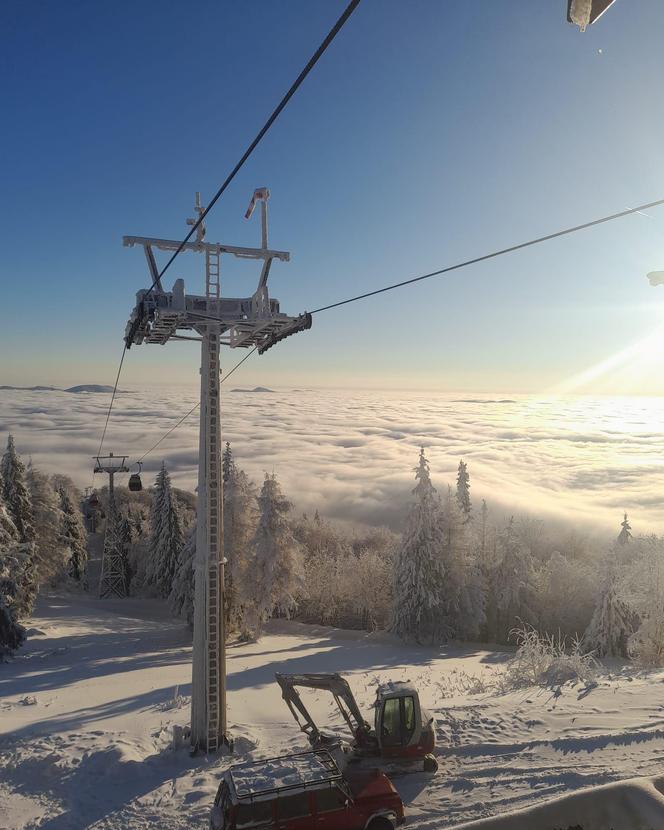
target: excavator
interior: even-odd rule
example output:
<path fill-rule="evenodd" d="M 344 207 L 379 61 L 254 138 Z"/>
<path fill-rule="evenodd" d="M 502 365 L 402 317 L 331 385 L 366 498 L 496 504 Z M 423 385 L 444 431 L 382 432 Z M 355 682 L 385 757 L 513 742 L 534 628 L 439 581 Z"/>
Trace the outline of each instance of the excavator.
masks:
<path fill-rule="evenodd" d="M 436 772 L 438 765 L 433 753 L 435 745 L 434 718 L 421 707 L 417 690 L 407 682 L 391 682 L 379 685 L 376 691 L 374 727 L 364 718 L 347 681 L 339 674 L 286 674 L 276 673 L 275 677 L 282 691 L 282 696 L 296 721 L 314 749 L 337 747 L 341 752 L 343 764 L 355 764 L 377 766 L 383 771 L 393 775 L 414 771 Z M 342 741 L 336 736 L 322 733 L 317 727 L 302 700 L 298 688 L 330 691 L 353 737 L 352 743 Z"/>

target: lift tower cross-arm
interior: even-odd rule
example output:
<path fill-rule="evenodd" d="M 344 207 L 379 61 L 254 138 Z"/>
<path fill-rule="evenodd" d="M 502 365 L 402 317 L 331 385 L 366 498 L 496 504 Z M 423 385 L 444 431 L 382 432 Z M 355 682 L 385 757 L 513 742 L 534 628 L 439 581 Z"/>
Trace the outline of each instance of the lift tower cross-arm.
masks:
<path fill-rule="evenodd" d="M 205 222 L 198 224 L 196 239 L 183 244 L 175 240 L 132 236 L 123 237 L 124 246 L 143 246 L 150 275 L 150 287 L 139 292 L 125 331 L 125 347 L 147 343 L 163 345 L 172 340 L 201 339 L 201 384 L 195 585 L 191 720 L 191 743 L 195 750 L 215 752 L 226 739 L 226 717 L 224 601 L 223 486 L 221 471 L 220 373 L 220 347 L 242 348 L 255 347 L 260 354 L 285 337 L 310 327 L 311 315 L 290 316 L 280 311 L 279 301 L 269 296 L 267 282 L 270 263 L 274 260 L 289 261 L 290 253 L 268 248 L 266 203 L 269 192 L 263 187 L 253 195 L 262 205 L 263 220 L 261 248 L 249 248 L 206 241 Z M 202 253 L 205 257 L 205 294 L 186 294 L 183 279 L 176 279 L 170 292 L 163 289 L 152 250 Z M 225 254 L 263 262 L 261 276 L 253 296 L 230 298 L 221 295 L 221 257 Z M 205 212 L 197 193 L 195 209 L 201 218 Z"/>

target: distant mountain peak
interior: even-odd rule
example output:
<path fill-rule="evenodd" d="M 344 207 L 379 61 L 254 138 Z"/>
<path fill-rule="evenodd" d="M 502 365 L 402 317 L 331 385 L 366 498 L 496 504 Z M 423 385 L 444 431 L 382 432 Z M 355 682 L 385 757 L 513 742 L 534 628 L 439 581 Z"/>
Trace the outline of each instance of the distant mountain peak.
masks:
<path fill-rule="evenodd" d="M 258 386 L 251 389 L 235 388 L 230 391 L 235 392 L 250 392 L 271 393 L 275 391 L 266 387 Z"/>

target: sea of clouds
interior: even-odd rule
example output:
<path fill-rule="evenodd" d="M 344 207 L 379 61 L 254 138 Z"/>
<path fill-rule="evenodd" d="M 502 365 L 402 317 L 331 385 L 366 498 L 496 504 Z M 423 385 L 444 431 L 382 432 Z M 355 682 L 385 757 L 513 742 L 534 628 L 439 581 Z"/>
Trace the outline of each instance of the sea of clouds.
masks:
<path fill-rule="evenodd" d="M 563 518 L 575 524 L 616 529 L 626 509 L 636 532 L 664 532 L 664 430 L 664 398 L 547 398 L 313 390 L 301 389 L 261 393 L 224 391 L 222 402 L 223 438 L 231 442 L 238 464 L 259 483 L 265 472 L 275 472 L 297 509 L 352 522 L 401 526 L 414 481 L 413 473 L 420 446 L 426 447 L 434 483 L 441 492 L 454 481 L 459 458 L 468 463 L 475 506 L 485 497 L 496 517 L 512 511 Z M 13 432 L 20 452 L 45 471 L 67 473 L 81 486 L 106 483 L 91 471 L 109 403 L 108 394 L 75 394 L 53 391 L 0 390 L 0 442 Z M 116 397 L 103 452 L 127 453 L 133 460 L 147 450 L 197 402 L 196 393 L 164 390 L 124 392 Z M 164 460 L 179 487 L 195 489 L 198 448 L 198 416 L 195 412 L 145 460 L 144 481 L 149 484 Z"/>

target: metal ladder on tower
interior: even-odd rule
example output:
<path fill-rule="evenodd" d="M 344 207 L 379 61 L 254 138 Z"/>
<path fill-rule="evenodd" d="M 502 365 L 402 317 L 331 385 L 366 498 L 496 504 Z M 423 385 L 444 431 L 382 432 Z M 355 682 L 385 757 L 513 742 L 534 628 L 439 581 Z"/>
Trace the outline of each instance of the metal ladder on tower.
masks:
<path fill-rule="evenodd" d="M 206 249 L 206 295 L 208 299 L 217 300 L 220 298 L 220 252 L 217 250 Z M 215 310 L 217 305 L 215 302 Z"/>
<path fill-rule="evenodd" d="M 208 353 L 207 382 L 208 395 L 207 418 L 207 478 L 208 556 L 207 593 L 207 671 L 208 675 L 207 694 L 207 752 L 214 752 L 218 750 L 225 720 L 225 689 L 220 666 L 225 648 L 225 634 L 223 622 L 223 552 L 219 547 L 222 531 L 221 479 L 219 390 L 220 386 L 220 337 L 218 331 L 209 331 L 207 335 L 209 347 Z M 206 249 L 206 297 L 217 302 L 220 296 L 220 252 Z"/>

